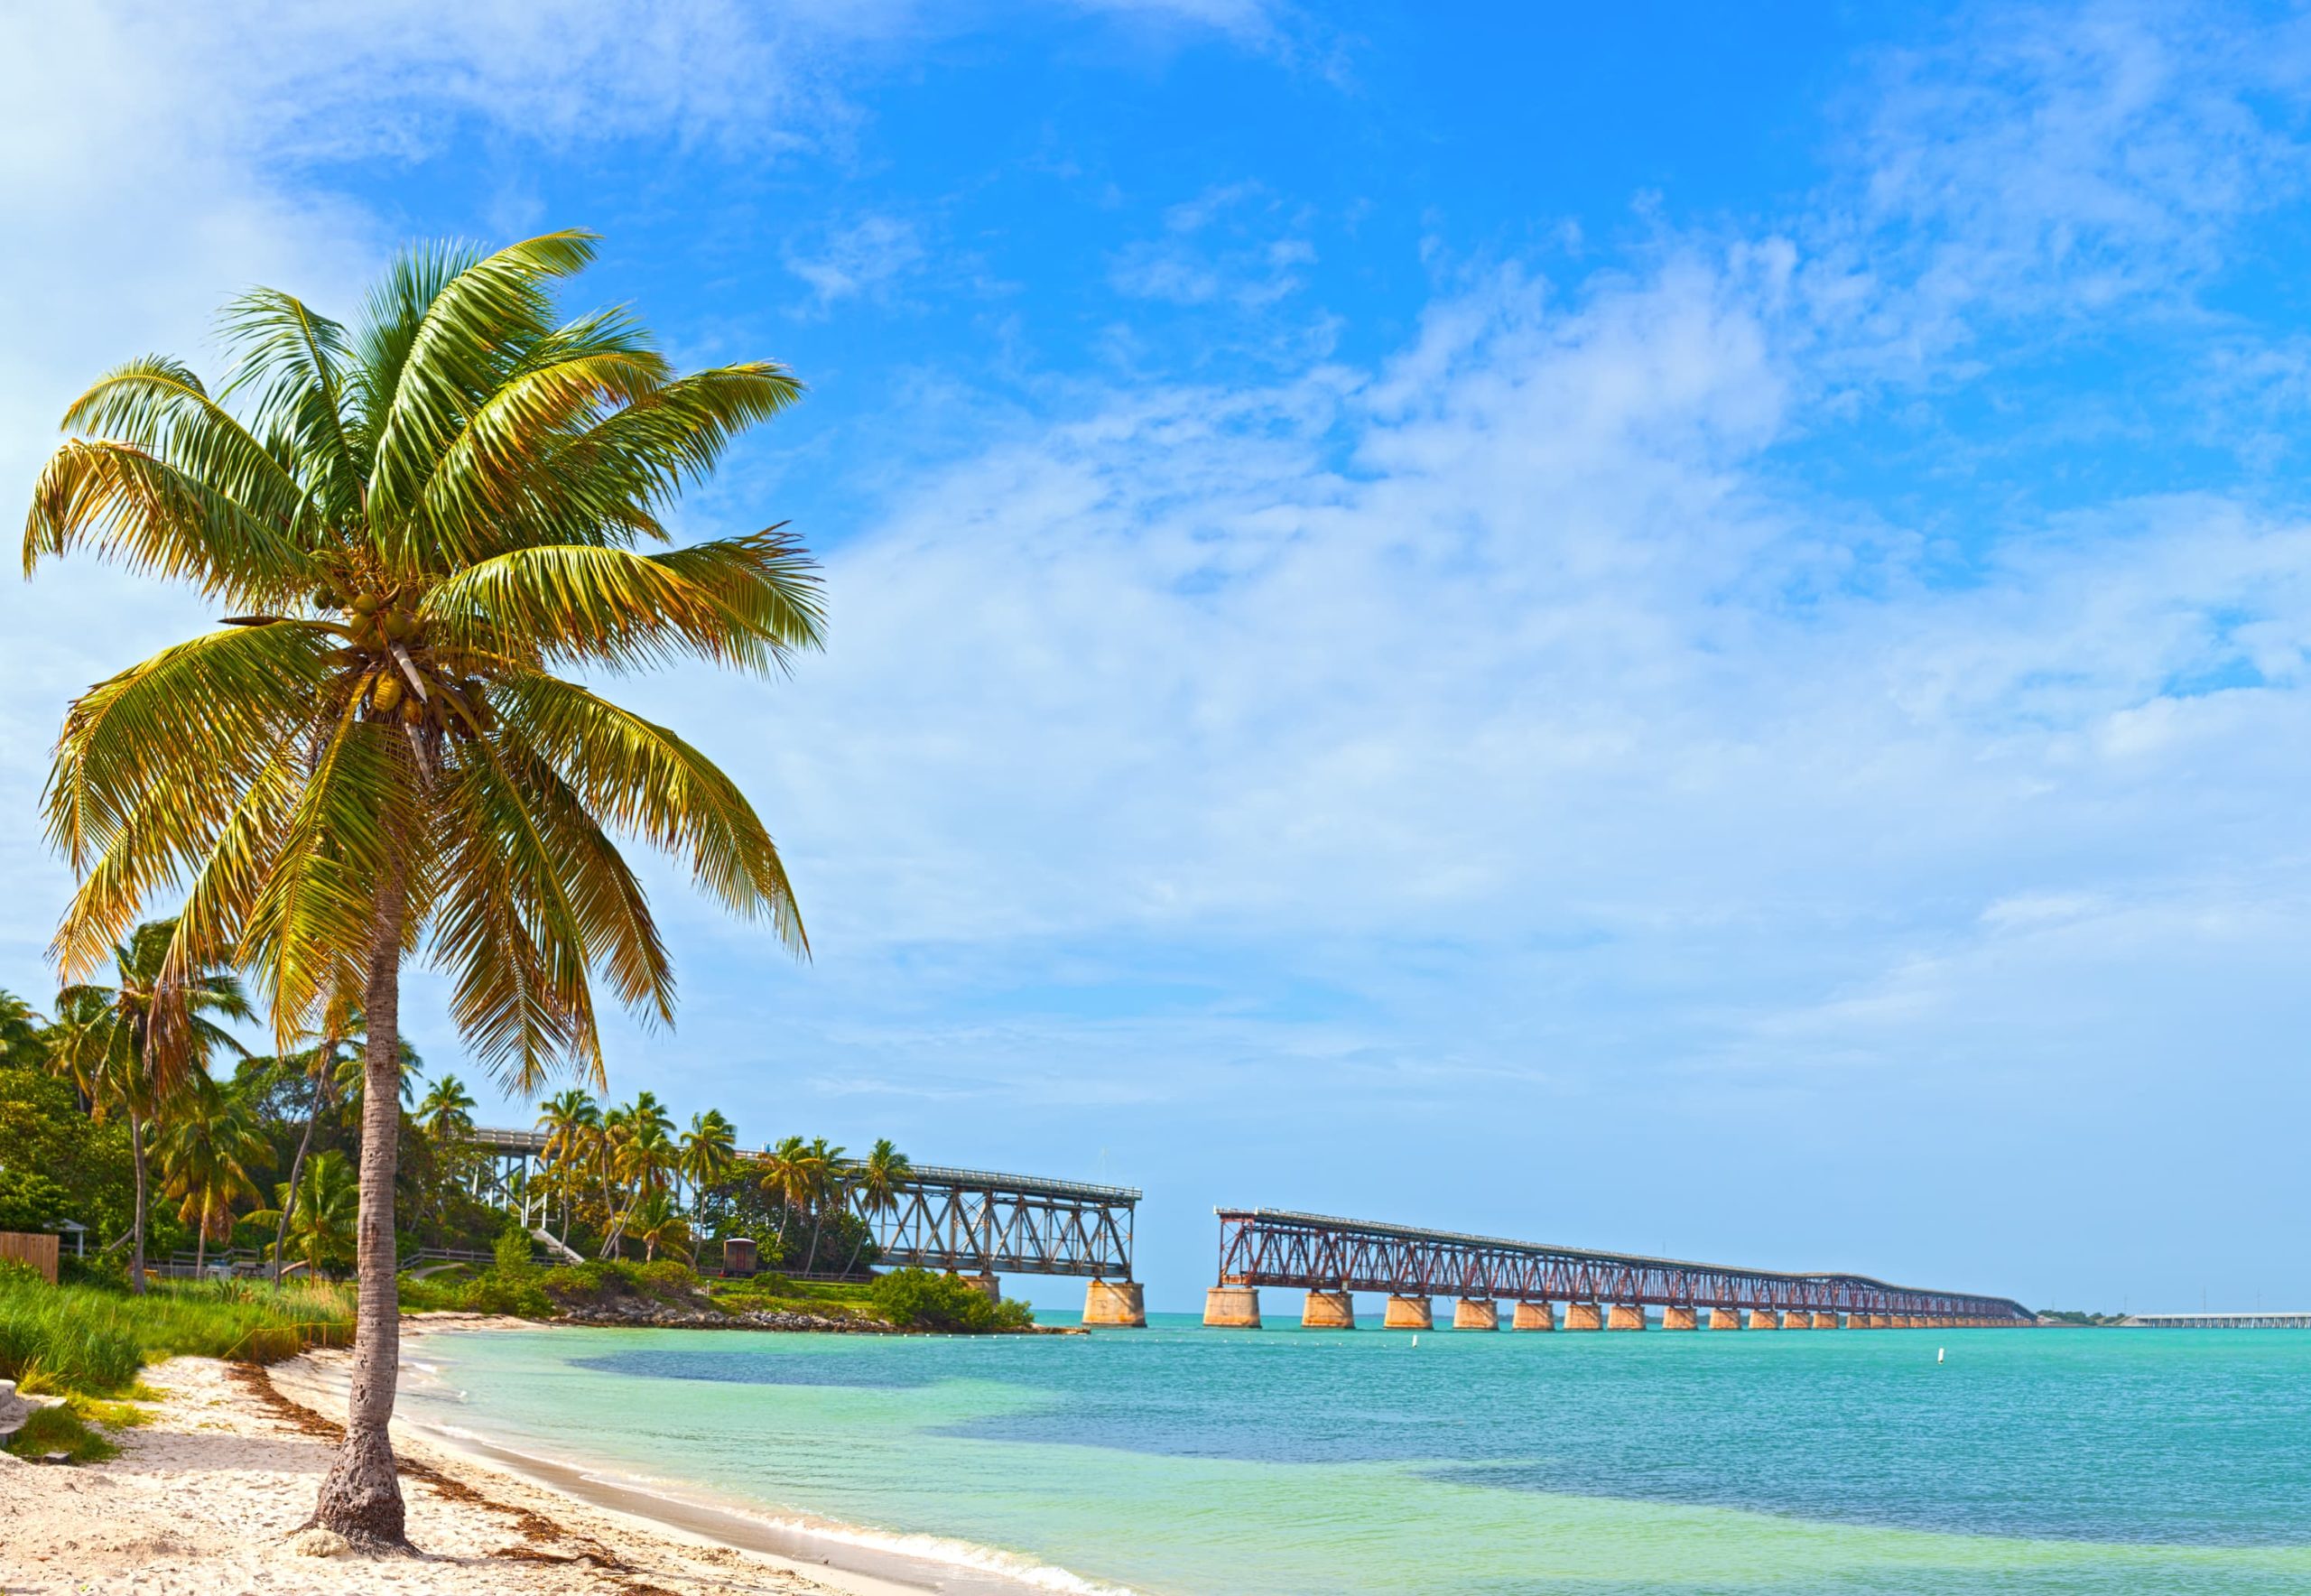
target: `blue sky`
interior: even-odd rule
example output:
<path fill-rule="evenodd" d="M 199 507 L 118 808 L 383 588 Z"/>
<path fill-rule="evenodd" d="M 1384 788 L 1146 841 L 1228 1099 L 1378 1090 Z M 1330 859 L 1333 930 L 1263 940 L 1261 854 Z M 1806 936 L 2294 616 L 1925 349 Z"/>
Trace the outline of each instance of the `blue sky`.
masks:
<path fill-rule="evenodd" d="M 1137 1183 L 1152 1303 L 1189 1308 L 1211 1274 L 1213 1203 L 1266 1203 L 1786 1267 L 1837 1267 L 2076 1306 L 2311 1304 L 2303 1208 L 2311 545 L 2304 517 L 2311 31 L 2284 13 L 2208 8 L 1665 7 L 1643 14 L 1131 0 L 1079 5 L 622 8 L 562 5 L 238 9 L 233 22 L 163 7 L 1 8 L 0 486 L 21 502 L 65 400 L 104 365 L 155 348 L 213 362 L 212 308 L 252 281 L 345 308 L 399 240 L 593 227 L 607 242 L 576 302 L 631 302 L 682 362 L 781 357 L 813 391 L 686 506 L 684 530 L 708 535 L 791 517 L 827 562 L 833 641 L 784 684 L 673 673 L 619 690 L 694 735 L 747 783 L 789 852 L 818 951 L 803 967 L 653 875 L 684 982 L 679 1029 L 613 1035 L 612 1089 L 726 1109 L 747 1136 L 895 1137 L 919 1158 Z M 67 886 L 34 818 L 46 751 L 69 694 L 208 619 L 193 599 L 71 565 L 0 590 L 0 986 L 44 994 L 42 950 Z M 459 1068 L 432 978 L 415 980 L 407 1021 L 434 1068 Z"/>

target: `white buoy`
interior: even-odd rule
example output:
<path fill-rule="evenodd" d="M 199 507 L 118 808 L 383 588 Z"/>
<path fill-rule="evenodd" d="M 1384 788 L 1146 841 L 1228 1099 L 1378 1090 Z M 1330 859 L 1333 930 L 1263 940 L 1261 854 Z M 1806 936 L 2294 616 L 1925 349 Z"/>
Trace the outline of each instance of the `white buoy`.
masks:
<path fill-rule="evenodd" d="M 1411 1347 L 1417 1348 L 1417 1334 L 1415 1333 L 1411 1340 Z"/>
<path fill-rule="evenodd" d="M 1945 1352 L 1944 1349 L 1938 1348 L 1936 1360 L 1938 1365 L 1944 1362 Z"/>

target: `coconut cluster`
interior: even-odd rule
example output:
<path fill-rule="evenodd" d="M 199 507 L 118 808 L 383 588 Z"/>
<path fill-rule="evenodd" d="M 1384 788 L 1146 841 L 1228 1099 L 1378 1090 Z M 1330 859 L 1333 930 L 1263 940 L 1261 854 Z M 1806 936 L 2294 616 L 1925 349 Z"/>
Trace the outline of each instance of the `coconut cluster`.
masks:
<path fill-rule="evenodd" d="M 316 608 L 339 608 L 353 646 L 347 652 L 348 662 L 362 666 L 367 681 L 367 714 L 373 720 L 396 719 L 412 728 L 432 727 L 455 737 L 469 738 L 492 728 L 496 720 L 481 680 L 442 673 L 423 646 L 422 625 L 416 612 L 396 593 L 360 592 L 346 601 L 334 589 L 322 588 L 312 595 Z M 413 673 L 426 687 L 422 695 L 409 680 Z"/>

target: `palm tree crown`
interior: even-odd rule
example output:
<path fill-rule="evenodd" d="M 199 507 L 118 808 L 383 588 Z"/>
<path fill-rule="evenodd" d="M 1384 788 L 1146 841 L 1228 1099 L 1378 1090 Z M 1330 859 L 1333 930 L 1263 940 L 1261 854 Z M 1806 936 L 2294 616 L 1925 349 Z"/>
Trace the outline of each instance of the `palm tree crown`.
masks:
<path fill-rule="evenodd" d="M 188 1026 L 187 981 L 209 966 L 246 965 L 285 1050 L 334 1001 L 357 1003 L 366 1017 L 358 1322 L 348 1424 L 315 1520 L 367 1545 L 404 1543 L 404 1512 L 386 1434 L 397 1363 L 391 1211 L 398 1115 L 399 966 L 421 951 L 450 976 L 451 1016 L 479 1066 L 526 1097 L 562 1062 L 602 1080 L 592 981 L 647 1019 L 672 1017 L 673 970 L 641 886 L 610 837 L 628 835 L 681 858 L 701 889 L 805 951 L 792 888 L 770 834 L 732 780 L 680 737 L 573 682 L 690 659 L 768 673 L 821 640 L 819 587 L 806 553 L 778 528 L 673 548 L 661 517 L 742 431 L 792 404 L 801 387 L 776 364 L 747 362 L 678 376 L 625 311 L 560 318 L 553 289 L 591 260 L 592 236 L 562 231 L 488 254 L 459 246 L 416 247 L 394 261 L 350 329 L 274 289 L 245 293 L 224 314 L 232 371 L 216 392 L 174 358 L 142 357 L 110 371 L 70 406 L 27 515 L 24 568 L 76 549 L 195 586 L 227 610 L 224 625 L 103 681 L 69 707 L 45 800 L 47 830 L 80 880 L 51 949 L 65 982 L 83 980 L 155 893 L 190 889 L 162 962 L 150 1025 L 166 1043 Z"/>

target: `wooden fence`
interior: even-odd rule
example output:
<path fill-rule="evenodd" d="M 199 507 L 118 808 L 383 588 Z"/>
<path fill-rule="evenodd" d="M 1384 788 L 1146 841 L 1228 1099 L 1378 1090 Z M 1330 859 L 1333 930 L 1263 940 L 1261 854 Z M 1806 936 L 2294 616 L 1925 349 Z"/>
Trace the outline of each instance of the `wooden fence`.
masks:
<path fill-rule="evenodd" d="M 60 1239 L 56 1234 L 36 1234 L 0 1231 L 0 1258 L 23 1262 L 41 1271 L 51 1285 L 58 1281 Z"/>

